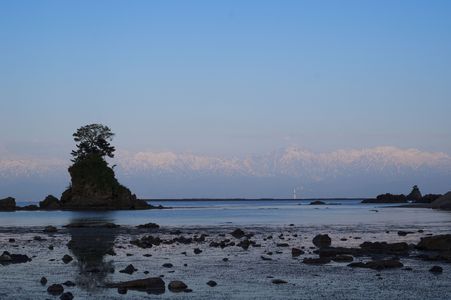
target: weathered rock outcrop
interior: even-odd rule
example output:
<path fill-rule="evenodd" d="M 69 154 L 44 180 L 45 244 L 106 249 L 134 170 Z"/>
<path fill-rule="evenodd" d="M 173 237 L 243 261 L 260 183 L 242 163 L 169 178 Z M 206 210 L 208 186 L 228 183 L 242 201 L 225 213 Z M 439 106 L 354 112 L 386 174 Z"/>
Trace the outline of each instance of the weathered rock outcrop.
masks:
<path fill-rule="evenodd" d="M 45 199 L 39 202 L 39 207 L 40 209 L 49 210 L 57 210 L 61 209 L 61 204 L 59 200 L 55 197 L 52 195 L 48 195 Z"/>
<path fill-rule="evenodd" d="M 97 209 L 107 210 L 128 209 L 147 209 L 152 207 L 145 201 L 137 199 L 135 195 L 130 192 L 130 190 L 120 184 L 115 177 L 113 169 L 109 167 L 106 161 L 101 157 L 94 155 L 88 157 L 73 164 L 68 170 L 71 177 L 71 186 L 62 194 L 61 203 L 64 209 L 82 210 Z"/>
<path fill-rule="evenodd" d="M 451 210 L 451 191 L 440 197 L 431 203 L 431 207 L 433 208 L 440 209 Z"/>
<path fill-rule="evenodd" d="M 422 199 L 415 202 L 417 203 L 431 203 L 433 202 L 442 196 L 441 194 L 427 194 L 420 198 Z"/>
<path fill-rule="evenodd" d="M 417 185 L 416 185 L 414 186 L 413 186 L 412 190 L 409 195 L 407 195 L 406 199 L 409 201 L 420 202 L 422 198 L 422 195 Z"/>
<path fill-rule="evenodd" d="M 398 195 L 387 193 L 386 194 L 382 194 L 377 196 L 376 199 L 366 199 L 361 202 L 363 203 L 407 203 L 407 198 L 406 196 L 402 194 Z"/>
<path fill-rule="evenodd" d="M 0 211 L 14 211 L 16 208 L 16 204 L 15 199 L 11 197 L 6 197 L 8 198 L 0 199 Z"/>

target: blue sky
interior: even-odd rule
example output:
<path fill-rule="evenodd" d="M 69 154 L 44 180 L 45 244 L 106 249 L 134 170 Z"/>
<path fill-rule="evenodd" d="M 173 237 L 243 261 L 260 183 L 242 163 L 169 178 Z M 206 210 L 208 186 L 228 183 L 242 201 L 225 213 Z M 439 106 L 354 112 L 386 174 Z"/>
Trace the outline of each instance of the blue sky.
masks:
<path fill-rule="evenodd" d="M 71 133 L 82 125 L 95 122 L 107 124 L 117 133 L 115 144 L 124 151 L 168 151 L 227 157 L 261 154 L 288 147 L 300 147 L 316 152 L 332 152 L 339 149 L 358 149 L 388 146 L 451 154 L 451 11 L 451 1 L 393 1 L 0 1 L 0 118 L 4 125 L 0 127 L 0 153 L 5 157 L 49 157 L 68 158 L 73 145 Z"/>

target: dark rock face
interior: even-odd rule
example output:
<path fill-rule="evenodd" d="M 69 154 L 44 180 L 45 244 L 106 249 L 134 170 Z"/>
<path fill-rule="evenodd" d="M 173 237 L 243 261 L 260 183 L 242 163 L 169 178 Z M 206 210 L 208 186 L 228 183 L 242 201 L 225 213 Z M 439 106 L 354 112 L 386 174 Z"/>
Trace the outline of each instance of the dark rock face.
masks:
<path fill-rule="evenodd" d="M 451 210 L 451 191 L 440 197 L 431 203 L 431 207 L 434 208 L 438 209 Z"/>
<path fill-rule="evenodd" d="M 123 290 L 127 290 L 128 289 L 132 290 L 145 291 L 151 294 L 163 294 L 165 291 L 165 282 L 159 277 L 153 277 L 149 278 L 135 280 L 108 284 L 106 286 L 110 288 L 117 288 Z"/>
<path fill-rule="evenodd" d="M 49 210 L 57 210 L 61 209 L 61 204 L 59 200 L 55 197 L 51 195 L 48 195 L 45 199 L 39 202 L 39 205 L 40 209 Z"/>
<path fill-rule="evenodd" d="M 8 198 L 1 199 L 0 202 L 0 211 L 14 211 L 16 208 L 16 204 L 15 199 L 11 197 L 6 197 Z"/>
<path fill-rule="evenodd" d="M 417 248 L 421 250 L 443 251 L 451 251 L 451 234 L 448 234 L 444 235 L 439 235 L 421 238 L 420 242 L 417 244 Z"/>
<path fill-rule="evenodd" d="M 318 234 L 320 235 L 315 236 L 312 241 L 315 246 L 319 248 L 323 248 L 328 247 L 331 245 L 331 239 L 327 234 L 321 235 L 323 234 Z"/>
<path fill-rule="evenodd" d="M 407 198 L 406 196 L 402 194 L 398 195 L 391 194 L 389 193 L 385 193 L 387 194 L 382 194 L 377 196 L 376 199 L 366 199 L 361 202 L 364 203 L 405 203 L 407 202 Z"/>
<path fill-rule="evenodd" d="M 407 195 L 406 199 L 409 201 L 420 202 L 422 199 L 422 195 L 417 185 L 414 185 L 411 192 L 409 195 Z"/>
<path fill-rule="evenodd" d="M 71 177 L 71 186 L 62 194 L 61 203 L 64 209 L 82 210 L 91 209 L 111 210 L 126 209 L 146 209 L 152 207 L 143 200 L 139 200 L 125 187 L 120 184 L 115 177 L 113 169 L 109 167 L 106 161 L 101 157 L 93 155 L 75 163 L 68 169 Z"/>
<path fill-rule="evenodd" d="M 441 194 L 427 194 L 422 197 L 421 200 L 416 201 L 416 203 L 431 203 L 442 196 Z"/>

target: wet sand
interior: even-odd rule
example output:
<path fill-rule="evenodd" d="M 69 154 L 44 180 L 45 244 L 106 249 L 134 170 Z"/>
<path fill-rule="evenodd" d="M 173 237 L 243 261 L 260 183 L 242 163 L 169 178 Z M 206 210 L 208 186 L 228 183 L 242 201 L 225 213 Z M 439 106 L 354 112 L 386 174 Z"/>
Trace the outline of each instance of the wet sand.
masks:
<path fill-rule="evenodd" d="M 207 299 L 360 299 L 447 299 L 451 293 L 451 263 L 439 261 L 424 261 L 417 258 L 418 250 L 411 250 L 408 256 L 399 258 L 404 267 L 395 269 L 379 270 L 347 267 L 348 263 L 331 262 L 323 265 L 309 265 L 302 262 L 305 257 L 319 257 L 313 252 L 318 249 L 311 243 L 316 234 L 329 234 L 333 247 L 357 247 L 365 241 L 405 242 L 416 245 L 421 238 L 433 234 L 450 234 L 449 228 L 435 225 L 402 227 L 377 225 L 365 226 L 287 226 L 255 226 L 239 227 L 251 235 L 250 239 L 260 246 L 256 247 L 251 246 L 246 250 L 238 246 L 230 246 L 223 249 L 209 246 L 211 242 L 227 239 L 237 243 L 242 239 L 233 238 L 230 234 L 237 227 L 231 226 L 187 227 L 163 227 L 159 229 L 139 229 L 129 226 L 114 228 L 59 228 L 57 233 L 43 233 L 43 227 L 0 227 L 0 251 L 27 255 L 33 260 L 25 263 L 0 265 L 0 299 L 60 299 L 47 293 L 47 287 L 52 284 L 72 281 L 76 286 L 64 286 L 65 292 L 71 292 L 76 299 L 164 299 L 169 298 L 182 299 L 186 298 Z M 161 276 L 167 286 L 171 280 L 182 280 L 192 292 L 173 293 L 167 289 L 161 295 L 150 295 L 145 292 L 129 290 L 123 296 L 114 288 L 105 288 L 107 283 L 124 281 Z M 199 238 L 203 234 L 207 235 L 203 241 L 184 244 L 175 242 L 144 249 L 129 243 L 133 240 L 149 235 L 168 241 L 178 237 Z M 119 272 L 130 264 L 138 270 L 131 275 Z M 301 248 L 305 253 L 293 259 L 291 252 L 292 247 Z M 434 274 L 428 270 L 435 265 L 443 267 L 443 274 Z M 354 262 L 371 260 L 370 256 L 354 257 Z M 66 253 L 74 259 L 66 264 L 61 260 Z M 282 279 L 287 284 L 274 284 L 272 279 Z M 49 282 L 44 286 L 39 282 L 44 275 Z M 398 236 L 400 230 L 411 231 L 405 236 Z M 206 284 L 210 280 L 217 282 L 217 286 L 211 287 Z M 195 255 L 194 248 L 201 249 L 201 253 Z M 173 267 L 163 267 L 168 262 Z M 279 246 L 285 242 L 289 247 Z"/>

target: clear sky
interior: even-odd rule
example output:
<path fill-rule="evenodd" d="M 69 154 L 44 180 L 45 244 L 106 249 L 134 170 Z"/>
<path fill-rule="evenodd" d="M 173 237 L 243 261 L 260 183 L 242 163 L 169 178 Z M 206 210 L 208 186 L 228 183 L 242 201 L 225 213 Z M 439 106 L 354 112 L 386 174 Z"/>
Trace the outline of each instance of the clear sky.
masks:
<path fill-rule="evenodd" d="M 73 145 L 71 134 L 82 125 L 95 122 L 109 125 L 117 135 L 115 142 L 117 148 L 126 151 L 164 151 L 226 157 L 262 154 L 289 147 L 298 147 L 318 153 L 347 149 L 361 149 L 388 146 L 451 154 L 451 1 L 166 1 L 10 1 L 0 0 L 0 152 L 5 157 L 67 157 Z"/>

